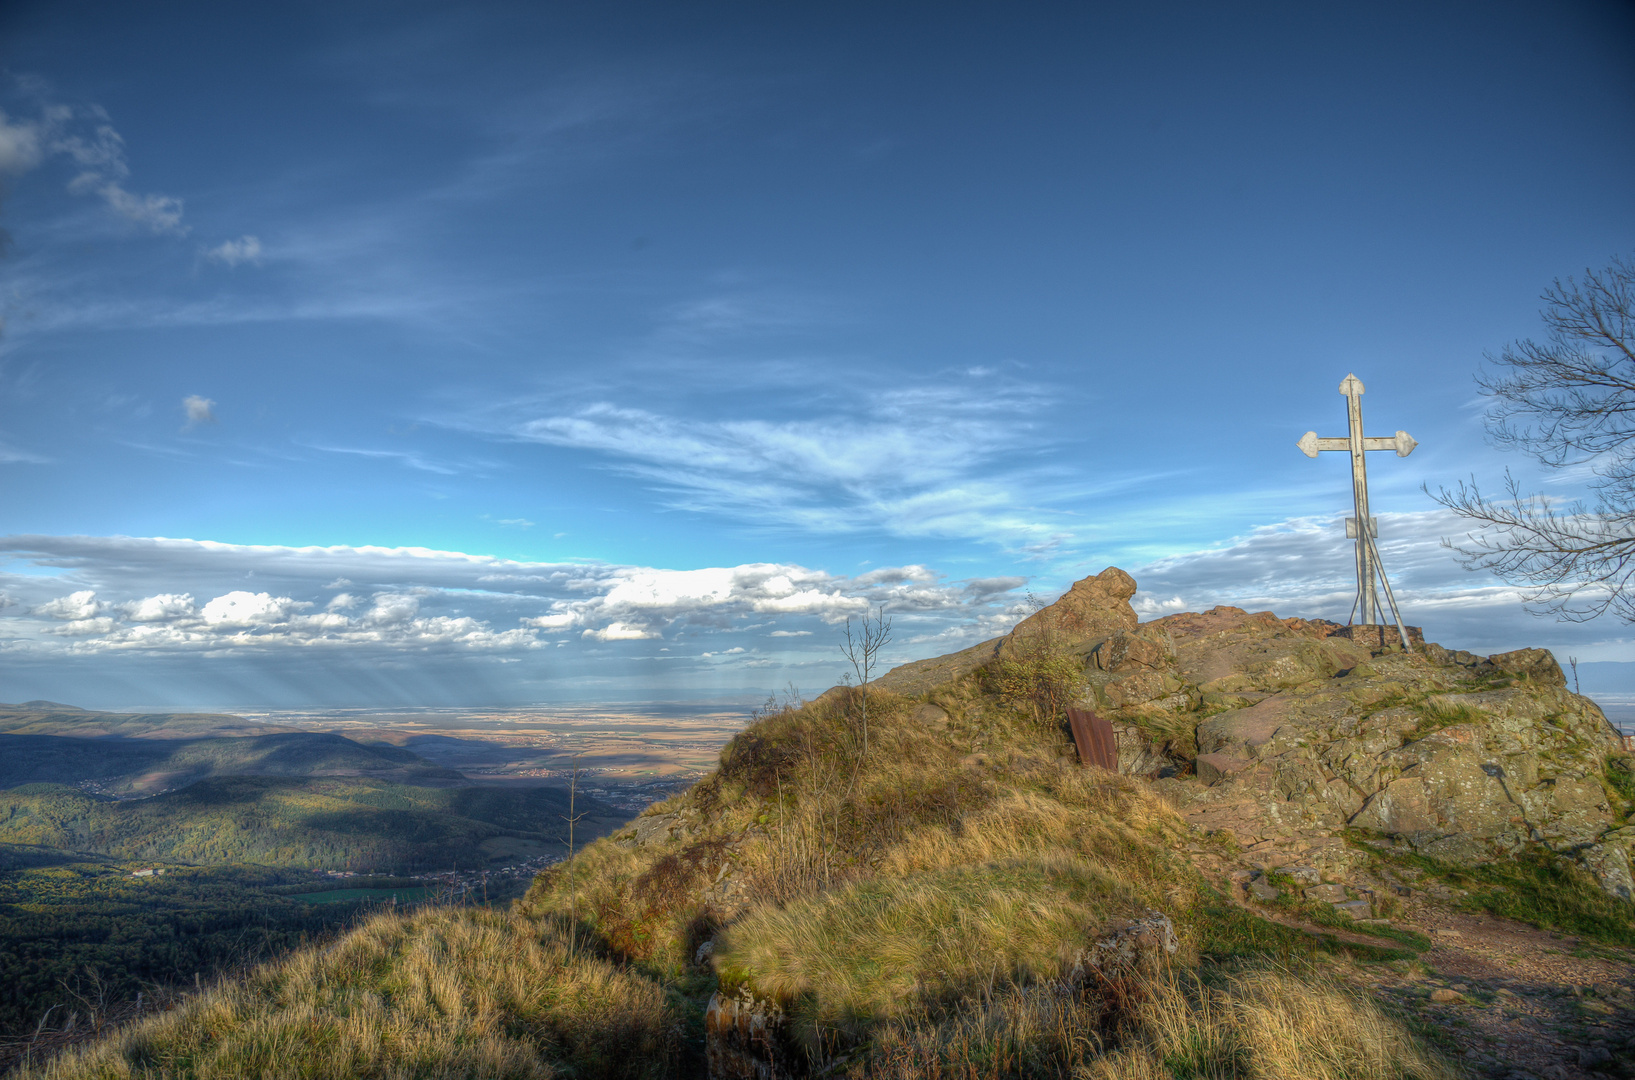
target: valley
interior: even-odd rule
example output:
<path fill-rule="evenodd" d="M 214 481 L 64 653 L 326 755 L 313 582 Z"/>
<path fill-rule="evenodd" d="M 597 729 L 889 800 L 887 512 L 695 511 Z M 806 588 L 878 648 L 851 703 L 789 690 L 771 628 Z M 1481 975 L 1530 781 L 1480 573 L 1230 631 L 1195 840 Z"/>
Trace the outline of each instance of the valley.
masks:
<path fill-rule="evenodd" d="M 106 713 L 49 702 L 0 705 L 0 1040 L 15 1048 L 49 1015 L 56 1029 L 70 1012 L 90 1023 L 86 995 L 111 1003 L 151 1002 L 179 980 L 206 979 L 342 930 L 370 912 L 403 905 L 500 905 L 522 894 L 536 874 L 568 854 L 570 816 L 575 848 L 588 843 L 701 776 L 744 716 L 712 709 L 627 714 L 605 709 L 468 713 L 449 710 L 266 714 Z"/>

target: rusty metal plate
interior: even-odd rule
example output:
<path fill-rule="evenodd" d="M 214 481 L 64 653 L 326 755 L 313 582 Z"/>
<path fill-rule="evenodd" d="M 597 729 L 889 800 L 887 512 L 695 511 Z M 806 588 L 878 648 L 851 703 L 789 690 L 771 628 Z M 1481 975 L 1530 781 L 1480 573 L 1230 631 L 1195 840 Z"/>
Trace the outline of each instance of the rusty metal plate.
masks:
<path fill-rule="evenodd" d="M 1116 739 L 1110 722 L 1090 710 L 1070 707 L 1068 711 L 1068 719 L 1081 762 L 1086 765 L 1095 765 L 1116 773 L 1118 767 L 1118 755 Z"/>

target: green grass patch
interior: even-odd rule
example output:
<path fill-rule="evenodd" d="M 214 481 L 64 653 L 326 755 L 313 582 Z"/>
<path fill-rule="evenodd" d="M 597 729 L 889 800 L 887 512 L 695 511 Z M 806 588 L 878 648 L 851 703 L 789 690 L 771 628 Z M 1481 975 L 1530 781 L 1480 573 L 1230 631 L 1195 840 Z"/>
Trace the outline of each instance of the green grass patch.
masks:
<path fill-rule="evenodd" d="M 1205 890 L 1198 907 L 1199 947 L 1202 958 L 1218 963 L 1272 960 L 1284 963 L 1319 952 L 1346 956 L 1359 961 L 1382 962 L 1413 959 L 1424 948 L 1396 948 L 1344 941 L 1332 934 L 1308 932 L 1289 927 L 1257 915 L 1211 890 Z M 1363 929 L 1349 924 L 1346 929 Z"/>
<path fill-rule="evenodd" d="M 1302 896 L 1303 887 L 1286 875 L 1271 871 L 1267 876 L 1269 881 L 1280 889 L 1280 894 L 1272 905 L 1282 913 L 1308 921 L 1318 926 L 1381 938 L 1395 943 L 1415 955 L 1429 950 L 1433 944 L 1428 937 L 1413 931 L 1376 923 L 1360 923 L 1336 910 L 1333 905 L 1325 902 L 1307 900 Z"/>
<path fill-rule="evenodd" d="M 1635 948 L 1635 903 L 1609 895 L 1586 870 L 1568 858 L 1539 847 L 1531 847 L 1506 860 L 1470 867 L 1459 867 L 1413 853 L 1385 850 L 1353 834 L 1346 839 L 1382 862 L 1415 868 L 1449 885 L 1467 891 L 1460 906 L 1561 933 L 1575 935 L 1600 944 L 1625 949 Z"/>

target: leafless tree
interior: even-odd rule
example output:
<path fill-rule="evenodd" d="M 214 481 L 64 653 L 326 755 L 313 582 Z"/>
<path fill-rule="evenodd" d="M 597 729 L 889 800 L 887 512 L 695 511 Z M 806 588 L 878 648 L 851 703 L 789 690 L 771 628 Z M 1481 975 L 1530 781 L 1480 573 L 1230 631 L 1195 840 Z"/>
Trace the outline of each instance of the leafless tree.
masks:
<path fill-rule="evenodd" d="M 862 758 L 866 758 L 868 750 L 868 686 L 878 665 L 879 654 L 891 638 L 892 621 L 886 616 L 883 604 L 873 613 L 865 612 L 858 627 L 854 630 L 852 618 L 848 617 L 845 630 L 845 641 L 841 648 L 843 653 L 851 664 L 859 684 L 860 724 L 862 743 Z"/>
<path fill-rule="evenodd" d="M 1603 271 L 1587 270 L 1582 279 L 1556 280 L 1542 296 L 1546 340 L 1512 342 L 1476 377 L 1483 394 L 1492 399 L 1487 421 L 1490 441 L 1500 449 L 1523 451 L 1546 467 L 1586 477 L 1592 500 L 1560 505 L 1543 495 L 1524 493 L 1518 480 L 1506 470 L 1503 497 L 1484 496 L 1474 479 L 1431 495 L 1474 527 L 1459 541 L 1445 540 L 1467 569 L 1484 570 L 1525 589 L 1534 613 L 1552 612 L 1569 621 L 1583 621 L 1611 612 L 1625 622 L 1635 622 L 1635 591 L 1630 588 L 1635 569 L 1635 262 L 1617 257 Z"/>

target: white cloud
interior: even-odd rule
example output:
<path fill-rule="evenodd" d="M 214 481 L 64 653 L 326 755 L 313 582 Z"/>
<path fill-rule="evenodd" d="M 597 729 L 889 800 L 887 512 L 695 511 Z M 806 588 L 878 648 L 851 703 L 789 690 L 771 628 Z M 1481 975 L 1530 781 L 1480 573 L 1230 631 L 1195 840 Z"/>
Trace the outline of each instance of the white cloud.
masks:
<path fill-rule="evenodd" d="M 375 595 L 372 608 L 364 617 L 365 622 L 379 626 L 388 626 L 406 623 L 414 619 L 419 611 L 420 604 L 419 599 L 411 595 L 388 593 Z"/>
<path fill-rule="evenodd" d="M 130 174 L 124 141 L 101 106 L 74 107 L 61 104 L 44 104 L 37 119 L 13 119 L 0 111 L 0 175 L 22 175 L 53 157 L 71 162 L 79 170 L 66 187 L 71 194 L 99 196 L 115 213 L 156 233 L 186 234 L 182 200 L 173 196 L 134 193 L 124 185 Z"/>
<path fill-rule="evenodd" d="M 84 590 L 40 604 L 33 609 L 34 613 L 61 620 L 84 620 L 96 615 L 106 606 L 96 599 L 96 593 L 91 590 Z"/>
<path fill-rule="evenodd" d="M 182 404 L 186 417 L 187 424 L 189 428 L 203 424 L 215 424 L 218 420 L 212 411 L 217 402 L 199 395 L 189 395 L 183 399 Z"/>
<path fill-rule="evenodd" d="M 1047 543 L 1063 533 L 1035 467 L 1019 468 L 1009 460 L 1023 451 L 1032 457 L 1050 441 L 1036 419 L 1049 400 L 1042 388 L 984 380 L 874 391 L 842 401 L 830 415 L 795 420 L 736 419 L 704 420 L 664 414 L 602 401 L 567 410 L 545 406 L 541 415 L 462 423 L 496 435 L 595 453 L 609 459 L 614 468 L 650 481 L 670 507 L 725 515 L 754 523 L 833 533 L 878 527 L 896 534 L 973 536 L 1010 545 Z"/>
<path fill-rule="evenodd" d="M 10 120 L 4 111 L 0 109 L 0 174 L 19 175 L 39 165 L 42 155 L 39 125 L 30 122 Z"/>
<path fill-rule="evenodd" d="M 79 175 L 69 186 L 69 191 L 78 194 L 93 192 L 101 196 L 111 209 L 132 222 L 146 226 L 154 233 L 174 233 L 183 236 L 189 229 L 182 225 L 183 203 L 179 198 L 154 194 L 140 195 L 128 191 L 119 182 L 89 172 Z"/>
<path fill-rule="evenodd" d="M 203 257 L 231 268 L 247 263 L 260 264 L 262 254 L 262 246 L 258 238 L 252 235 L 245 235 L 235 240 L 227 240 L 216 246 L 203 251 Z"/>
<path fill-rule="evenodd" d="M 943 582 L 922 566 L 886 568 L 853 579 L 796 565 L 767 563 L 685 570 L 575 563 L 530 563 L 424 549 L 258 547 L 160 538 L 0 537 L 0 555 L 34 564 L 31 573 L 0 573 L 0 586 L 34 606 L 24 615 L 0 614 L 0 648 L 50 652 L 71 626 L 77 654 L 105 651 L 189 652 L 227 647 L 250 652 L 299 647 L 369 650 L 527 650 L 555 643 L 566 630 L 582 641 L 607 643 L 743 633 L 795 638 L 814 636 L 811 628 L 777 630 L 781 618 L 817 619 L 832 625 L 883 602 L 902 620 L 971 626 L 972 616 L 993 611 L 992 599 L 975 600 L 967 582 Z M 342 594 L 329 593 L 342 580 L 353 584 Z M 92 585 L 63 594 L 65 583 Z M 728 640 L 712 650 L 724 654 L 734 645 Z M 248 577 L 258 582 L 255 591 L 241 586 Z"/>
<path fill-rule="evenodd" d="M 641 640 L 656 638 L 661 635 L 650 629 L 621 622 L 614 622 L 601 629 L 585 629 L 581 636 L 587 639 L 603 641 Z"/>
<path fill-rule="evenodd" d="M 311 605 L 297 602 L 288 597 L 274 597 L 264 592 L 258 593 L 236 590 L 209 600 L 199 612 L 205 623 L 225 627 L 246 627 L 270 625 L 287 621 L 291 614 L 297 610 Z"/>
<path fill-rule="evenodd" d="M 523 625 L 540 629 L 565 629 L 571 627 L 579 620 L 579 616 L 571 611 L 562 613 L 535 617 L 525 617 L 520 620 Z"/>
<path fill-rule="evenodd" d="M 168 621 L 193 615 L 197 609 L 194 599 L 190 594 L 175 594 L 167 593 L 148 597 L 122 605 L 126 618 L 133 622 L 155 622 Z"/>

